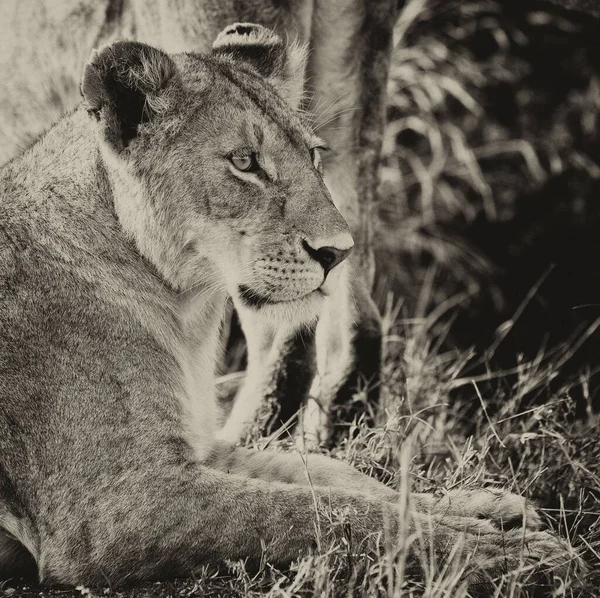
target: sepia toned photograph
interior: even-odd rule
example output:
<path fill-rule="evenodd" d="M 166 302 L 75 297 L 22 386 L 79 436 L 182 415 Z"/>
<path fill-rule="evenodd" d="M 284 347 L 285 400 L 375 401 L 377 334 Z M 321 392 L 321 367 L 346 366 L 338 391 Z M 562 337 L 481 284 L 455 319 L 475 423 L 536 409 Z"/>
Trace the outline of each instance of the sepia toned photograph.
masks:
<path fill-rule="evenodd" d="M 0 598 L 600 598 L 600 271 L 600 0 L 0 0 Z"/>

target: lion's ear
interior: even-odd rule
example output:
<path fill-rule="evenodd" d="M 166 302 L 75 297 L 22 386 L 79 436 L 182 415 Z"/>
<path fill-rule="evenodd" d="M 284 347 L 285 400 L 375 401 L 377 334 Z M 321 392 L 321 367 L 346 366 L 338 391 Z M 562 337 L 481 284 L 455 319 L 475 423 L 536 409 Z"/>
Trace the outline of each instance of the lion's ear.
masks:
<path fill-rule="evenodd" d="M 108 45 L 97 51 L 93 51 L 89 60 L 84 68 L 81 85 L 81 92 L 88 112 L 104 123 L 106 139 L 118 147 L 125 147 L 137 137 L 139 125 L 148 122 L 164 111 L 168 104 L 167 88 L 177 73 L 176 65 L 169 56 L 162 51 L 138 42 L 121 41 Z"/>
<path fill-rule="evenodd" d="M 213 54 L 220 56 L 225 56 L 249 66 L 270 82 L 284 99 L 295 109 L 299 107 L 303 97 L 307 54 L 307 46 L 296 42 L 286 44 L 279 36 L 272 31 L 260 25 L 249 23 L 236 23 L 225 28 L 218 36 L 213 45 Z"/>

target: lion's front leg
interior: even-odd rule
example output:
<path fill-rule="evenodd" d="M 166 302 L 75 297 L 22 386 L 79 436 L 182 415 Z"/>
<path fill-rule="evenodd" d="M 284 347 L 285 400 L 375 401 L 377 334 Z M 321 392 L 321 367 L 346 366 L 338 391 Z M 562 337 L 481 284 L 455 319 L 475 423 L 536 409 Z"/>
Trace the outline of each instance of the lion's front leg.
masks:
<path fill-rule="evenodd" d="M 552 532 L 539 531 L 540 517 L 521 496 L 494 490 L 455 490 L 441 498 L 428 494 L 414 494 L 407 497 L 360 473 L 348 465 L 320 455 L 263 451 L 259 452 L 222 445 L 216 446 L 210 466 L 228 473 L 269 482 L 284 482 L 293 486 L 312 486 L 313 491 L 327 495 L 339 492 L 364 497 L 375 504 L 381 501 L 389 505 L 399 521 L 406 522 L 397 528 L 397 536 L 387 536 L 391 546 L 399 550 L 408 550 L 408 563 L 414 568 L 452 571 L 456 578 L 473 590 L 487 591 L 505 575 L 533 583 L 563 575 L 570 569 L 583 570 L 580 557 Z"/>
<path fill-rule="evenodd" d="M 302 413 L 300 435 L 311 446 L 318 446 L 322 441 L 331 445 L 339 436 L 346 436 L 348 426 L 355 417 L 363 415 L 369 423 L 372 409 L 378 403 L 382 352 L 381 317 L 363 280 L 351 272 L 347 284 L 339 287 L 327 303 L 316 330 L 317 373 L 306 408 Z"/>
<path fill-rule="evenodd" d="M 497 489 L 455 489 L 441 496 L 430 493 L 414 493 L 403 499 L 398 491 L 362 473 L 347 463 L 314 453 L 263 451 L 259 452 L 233 446 L 226 443 L 217 443 L 213 450 L 210 465 L 221 470 L 253 478 L 341 490 L 352 493 L 363 494 L 398 505 L 408 503 L 418 516 L 426 520 L 430 518 L 449 525 L 457 525 L 461 520 L 463 526 L 472 527 L 476 520 L 478 530 L 480 525 L 489 526 L 500 533 L 516 530 L 537 531 L 542 528 L 542 519 L 532 503 L 520 495 Z"/>

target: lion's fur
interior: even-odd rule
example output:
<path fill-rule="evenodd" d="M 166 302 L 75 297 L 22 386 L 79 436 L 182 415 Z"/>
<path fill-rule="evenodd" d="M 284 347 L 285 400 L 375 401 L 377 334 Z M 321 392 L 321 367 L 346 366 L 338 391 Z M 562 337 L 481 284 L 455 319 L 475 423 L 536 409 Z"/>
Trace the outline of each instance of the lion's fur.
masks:
<path fill-rule="evenodd" d="M 69 542 L 81 542 L 82 528 L 91 517 L 90 502 L 122 484 L 142 495 L 155 483 L 139 480 L 145 462 L 159 475 L 176 478 L 179 466 L 207 461 L 213 452 L 217 415 L 213 386 L 214 362 L 226 292 L 239 301 L 238 286 L 243 283 L 286 303 L 264 309 L 266 321 L 296 325 L 316 317 L 321 297 L 298 299 L 322 284 L 320 266 L 303 251 L 298 234 L 317 247 L 350 242 L 346 225 L 334 207 L 309 154 L 314 137 L 259 77 L 239 67 L 227 56 L 212 58 L 188 54 L 172 58 L 144 47 L 141 64 L 128 67 L 130 44 L 119 44 L 94 55 L 84 71 L 84 104 L 62 119 L 33 146 L 3 169 L 1 177 L 2 287 L 0 318 L 2 325 L 2 486 L 18 479 L 18 501 L 8 509 L 24 526 L 35 530 L 35 538 L 17 537 L 32 550 L 44 578 L 75 582 L 85 571 L 63 569 Z M 119 114 L 110 95 L 122 73 L 124 82 L 144 91 L 154 115 L 139 127 L 137 140 L 127 149 L 120 142 Z M 241 180 L 230 172 L 224 153 L 256 143 L 271 180 Z M 14 536 L 16 526 L 3 525 Z"/>

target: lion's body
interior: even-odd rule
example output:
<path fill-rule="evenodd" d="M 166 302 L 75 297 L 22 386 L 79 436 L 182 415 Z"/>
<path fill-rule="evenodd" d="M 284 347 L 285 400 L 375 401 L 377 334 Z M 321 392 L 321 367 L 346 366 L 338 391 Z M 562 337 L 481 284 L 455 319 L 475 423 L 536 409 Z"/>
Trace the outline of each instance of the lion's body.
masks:
<path fill-rule="evenodd" d="M 1 291 L 0 506 L 7 510 L 5 530 L 27 530 L 16 537 L 32 551 L 43 578 L 60 581 L 99 580 L 101 564 L 118 542 L 131 551 L 134 531 L 157 518 L 152 510 L 162 507 L 151 489 L 158 487 L 177 502 L 177 476 L 215 458 L 217 419 L 213 375 L 226 293 L 235 294 L 240 281 L 285 302 L 312 290 L 311 263 L 299 253 L 293 257 L 298 276 L 288 275 L 283 255 L 295 250 L 286 239 L 286 226 L 299 227 L 312 243 L 329 229 L 350 238 L 309 158 L 294 146 L 309 135 L 255 77 L 240 71 L 235 77 L 221 64 L 182 56 L 181 72 L 193 71 L 195 76 L 175 83 L 166 120 L 135 142 L 139 159 L 124 163 L 115 151 L 105 147 L 83 106 L 65 117 L 20 157 L 11 161 L 0 174 L 0 287 Z M 265 201 L 265 180 L 242 181 L 247 198 L 235 200 L 239 180 L 222 166 L 227 162 L 212 150 L 234 149 L 246 135 L 256 135 L 272 179 Z M 321 204 L 313 207 L 323 218 L 310 227 L 297 208 L 314 200 L 301 198 L 300 182 Z M 299 318 L 315 317 L 314 298 L 293 300 Z M 182 558 L 185 563 L 216 557 L 206 545 Z M 141 544 L 120 566 L 142 562 L 146 544 Z M 210 535 L 221 533 L 222 522 L 212 514 L 205 530 Z M 265 260 L 279 268 L 276 279 L 259 269 Z M 280 184 L 299 197 L 297 207 L 277 190 Z M 135 513 L 115 495 L 135 497 Z M 281 151 L 278 162 L 269 157 L 269 142 Z M 106 563 L 109 579 L 126 574 Z M 220 268 L 237 277 L 233 288 Z M 213 142 L 199 143 L 203 130 Z M 92 81 L 88 109 L 97 89 Z M 152 534 L 161 542 L 160 524 Z M 194 501 L 187 507 L 199 516 Z M 99 549 L 94 538 L 102 538 L 103 548 Z M 218 124 L 228 122 L 225 132 Z"/>

